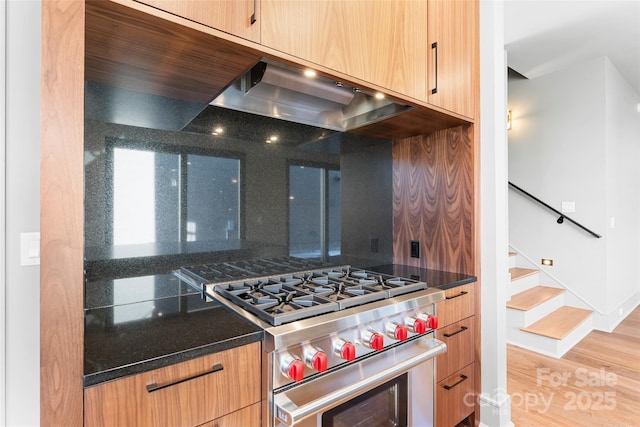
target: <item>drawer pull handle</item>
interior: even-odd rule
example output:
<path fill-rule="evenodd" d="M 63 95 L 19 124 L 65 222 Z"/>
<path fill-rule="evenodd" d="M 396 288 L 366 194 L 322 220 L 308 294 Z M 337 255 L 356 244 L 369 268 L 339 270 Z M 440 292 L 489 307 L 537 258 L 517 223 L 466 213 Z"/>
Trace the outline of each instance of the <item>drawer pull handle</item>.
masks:
<path fill-rule="evenodd" d="M 168 383 L 160 385 L 156 383 L 148 384 L 147 389 L 148 393 L 154 392 L 159 390 L 179 384 L 184 382 L 204 376 L 213 373 L 223 370 L 222 364 L 214 364 L 210 370 L 188 377 L 181 379 Z"/>
<path fill-rule="evenodd" d="M 468 378 L 466 375 L 460 375 L 460 379 L 455 383 L 451 385 L 445 385 L 442 387 L 446 390 L 450 390 L 452 389 L 463 382 Z"/>
<path fill-rule="evenodd" d="M 461 291 L 459 294 L 452 296 L 447 296 L 446 299 L 448 300 L 463 296 L 464 295 L 465 295 L 469 292 L 465 291 Z"/>
<path fill-rule="evenodd" d="M 449 334 L 444 334 L 443 333 L 444 337 L 448 338 L 465 331 L 468 329 L 466 326 L 462 326 L 459 330 L 453 333 Z"/>

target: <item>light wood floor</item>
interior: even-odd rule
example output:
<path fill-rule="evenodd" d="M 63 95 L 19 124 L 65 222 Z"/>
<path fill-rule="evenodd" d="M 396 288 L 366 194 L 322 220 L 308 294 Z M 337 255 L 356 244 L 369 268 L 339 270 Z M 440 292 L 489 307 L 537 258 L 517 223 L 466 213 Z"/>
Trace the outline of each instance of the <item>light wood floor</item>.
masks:
<path fill-rule="evenodd" d="M 511 418 L 516 427 L 527 426 L 601 426 L 640 427 L 640 307 L 638 307 L 611 333 L 593 331 L 560 359 L 551 358 L 513 346 L 507 346 L 507 388 L 512 400 Z"/>

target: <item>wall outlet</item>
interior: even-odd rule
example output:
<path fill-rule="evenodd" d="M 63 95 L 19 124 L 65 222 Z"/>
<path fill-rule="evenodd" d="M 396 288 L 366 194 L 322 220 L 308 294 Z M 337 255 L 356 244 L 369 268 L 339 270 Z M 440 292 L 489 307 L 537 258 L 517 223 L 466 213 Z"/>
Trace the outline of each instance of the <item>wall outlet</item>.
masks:
<path fill-rule="evenodd" d="M 420 258 L 420 245 L 419 241 L 414 240 L 410 242 L 410 256 L 413 258 Z"/>
<path fill-rule="evenodd" d="M 561 204 L 561 212 L 564 213 L 574 213 L 575 211 L 575 202 L 573 201 L 563 201 Z"/>

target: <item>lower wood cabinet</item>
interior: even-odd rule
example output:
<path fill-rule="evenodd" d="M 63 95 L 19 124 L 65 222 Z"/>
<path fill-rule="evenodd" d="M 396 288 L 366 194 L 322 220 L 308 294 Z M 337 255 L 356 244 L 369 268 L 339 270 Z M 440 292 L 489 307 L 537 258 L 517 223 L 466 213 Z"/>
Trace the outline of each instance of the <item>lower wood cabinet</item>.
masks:
<path fill-rule="evenodd" d="M 475 408 L 474 377 L 475 362 L 474 362 L 452 375 L 438 382 L 436 393 L 436 426 L 441 427 L 454 427 L 474 412 Z"/>
<path fill-rule="evenodd" d="M 257 403 L 250 406 L 231 413 L 210 422 L 203 424 L 197 427 L 259 427 L 261 420 L 261 403 Z"/>
<path fill-rule="evenodd" d="M 448 377 L 471 363 L 475 361 L 474 350 L 475 352 L 475 315 L 452 324 L 438 330 L 438 339 L 444 342 L 447 346 L 447 352 L 437 357 L 437 376 L 438 380 Z"/>
<path fill-rule="evenodd" d="M 253 420 L 260 417 L 261 348 L 259 343 L 254 343 L 158 369 L 138 374 L 86 388 L 84 392 L 84 425 L 88 427 L 101 426 L 173 427 L 178 426 L 184 427 L 205 425 L 210 426 L 259 425 L 250 421 L 237 424 L 236 420 Z"/>
<path fill-rule="evenodd" d="M 437 331 L 437 338 L 447 344 L 447 351 L 436 358 L 436 379 L 437 383 L 436 400 L 436 427 L 455 427 L 475 412 L 475 380 L 476 344 L 477 329 L 475 311 L 475 284 L 467 284 L 445 290 L 445 299 L 437 304 L 437 313 L 440 325 Z"/>

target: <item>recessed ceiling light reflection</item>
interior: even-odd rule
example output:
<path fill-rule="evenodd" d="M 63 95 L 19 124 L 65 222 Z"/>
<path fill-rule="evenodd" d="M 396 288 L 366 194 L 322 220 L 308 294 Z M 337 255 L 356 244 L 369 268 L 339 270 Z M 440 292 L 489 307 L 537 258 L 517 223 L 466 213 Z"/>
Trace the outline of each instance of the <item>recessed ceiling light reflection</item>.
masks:
<path fill-rule="evenodd" d="M 271 135 L 266 141 L 266 143 L 270 144 L 278 141 L 278 136 L 276 135 Z"/>
<path fill-rule="evenodd" d="M 385 94 L 380 92 L 378 92 L 375 94 L 375 98 L 379 100 L 381 100 L 385 98 Z"/>
<path fill-rule="evenodd" d="M 212 132 L 212 135 L 220 135 L 224 133 L 224 128 L 220 126 L 218 126 L 214 128 Z"/>
<path fill-rule="evenodd" d="M 307 69 L 305 70 L 304 71 L 304 76 L 308 78 L 312 78 L 316 77 L 317 74 L 315 70 L 311 69 Z"/>

